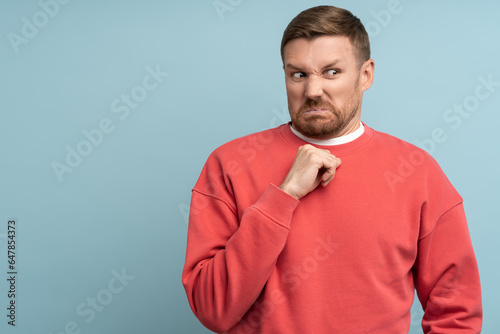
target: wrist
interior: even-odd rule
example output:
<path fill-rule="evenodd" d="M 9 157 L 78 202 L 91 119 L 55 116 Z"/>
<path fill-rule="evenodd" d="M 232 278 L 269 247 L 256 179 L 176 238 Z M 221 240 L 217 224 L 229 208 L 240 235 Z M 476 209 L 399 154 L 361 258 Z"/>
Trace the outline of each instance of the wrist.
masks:
<path fill-rule="evenodd" d="M 298 200 L 300 200 L 301 197 L 299 196 L 292 190 L 290 188 L 287 184 L 284 183 L 280 185 L 279 188 L 280 189 L 284 192 Z"/>

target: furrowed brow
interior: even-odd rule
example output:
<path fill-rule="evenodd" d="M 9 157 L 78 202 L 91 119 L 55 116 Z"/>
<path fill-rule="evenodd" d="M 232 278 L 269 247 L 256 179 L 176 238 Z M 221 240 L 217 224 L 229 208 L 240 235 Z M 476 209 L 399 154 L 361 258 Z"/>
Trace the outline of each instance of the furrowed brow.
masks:
<path fill-rule="evenodd" d="M 302 69 L 292 64 L 289 64 L 285 65 L 285 68 L 292 70 L 299 71 L 303 71 Z"/>
<path fill-rule="evenodd" d="M 324 66 L 323 66 L 322 70 L 337 66 L 341 61 L 340 59 L 336 59 L 331 62 Z M 286 64 L 285 67 L 287 69 L 297 71 L 304 71 L 303 69 L 293 64 Z"/>
<path fill-rule="evenodd" d="M 333 67 L 337 66 L 341 61 L 340 59 L 337 59 L 328 64 L 323 67 L 323 70 Z"/>

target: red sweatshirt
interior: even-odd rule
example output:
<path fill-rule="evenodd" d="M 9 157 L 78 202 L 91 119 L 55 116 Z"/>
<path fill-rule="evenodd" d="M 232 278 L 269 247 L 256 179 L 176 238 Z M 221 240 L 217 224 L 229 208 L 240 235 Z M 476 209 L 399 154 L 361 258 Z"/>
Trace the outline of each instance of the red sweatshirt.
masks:
<path fill-rule="evenodd" d="M 406 142 L 367 127 L 360 137 L 346 144 L 318 147 L 329 150 L 343 161 L 328 187 L 319 187 L 298 201 L 278 188 L 289 170 L 299 147 L 307 143 L 294 135 L 286 124 L 279 127 L 234 140 L 220 147 L 211 154 L 192 192 L 186 260 L 182 278 L 191 308 L 200 321 L 211 331 L 233 333 L 350 333 L 407 333 L 410 326 L 410 311 L 416 290 L 424 311 L 422 326 L 425 333 L 479 333 L 482 322 L 481 290 L 477 265 L 471 243 L 461 198 L 433 159 L 424 151 Z"/>

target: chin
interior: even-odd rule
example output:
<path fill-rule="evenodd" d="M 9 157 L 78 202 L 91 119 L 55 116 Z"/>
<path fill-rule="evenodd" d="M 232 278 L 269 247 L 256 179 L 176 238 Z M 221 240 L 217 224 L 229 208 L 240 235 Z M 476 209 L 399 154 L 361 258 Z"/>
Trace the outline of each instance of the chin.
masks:
<path fill-rule="evenodd" d="M 296 123 L 292 122 L 296 130 L 300 132 L 307 137 L 317 139 L 328 139 L 336 137 L 344 127 L 343 125 L 336 122 L 326 122 L 326 124 L 317 124 L 320 123 L 325 123 L 323 122 L 309 122 L 304 124 Z"/>

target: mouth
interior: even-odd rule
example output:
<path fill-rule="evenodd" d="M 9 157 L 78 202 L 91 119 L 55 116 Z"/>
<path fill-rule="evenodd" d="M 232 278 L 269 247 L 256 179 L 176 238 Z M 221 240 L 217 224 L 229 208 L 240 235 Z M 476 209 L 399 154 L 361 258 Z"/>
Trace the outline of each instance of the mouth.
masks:
<path fill-rule="evenodd" d="M 308 108 L 302 113 L 305 115 L 316 115 L 331 114 L 331 110 L 330 109 L 322 108 Z"/>

